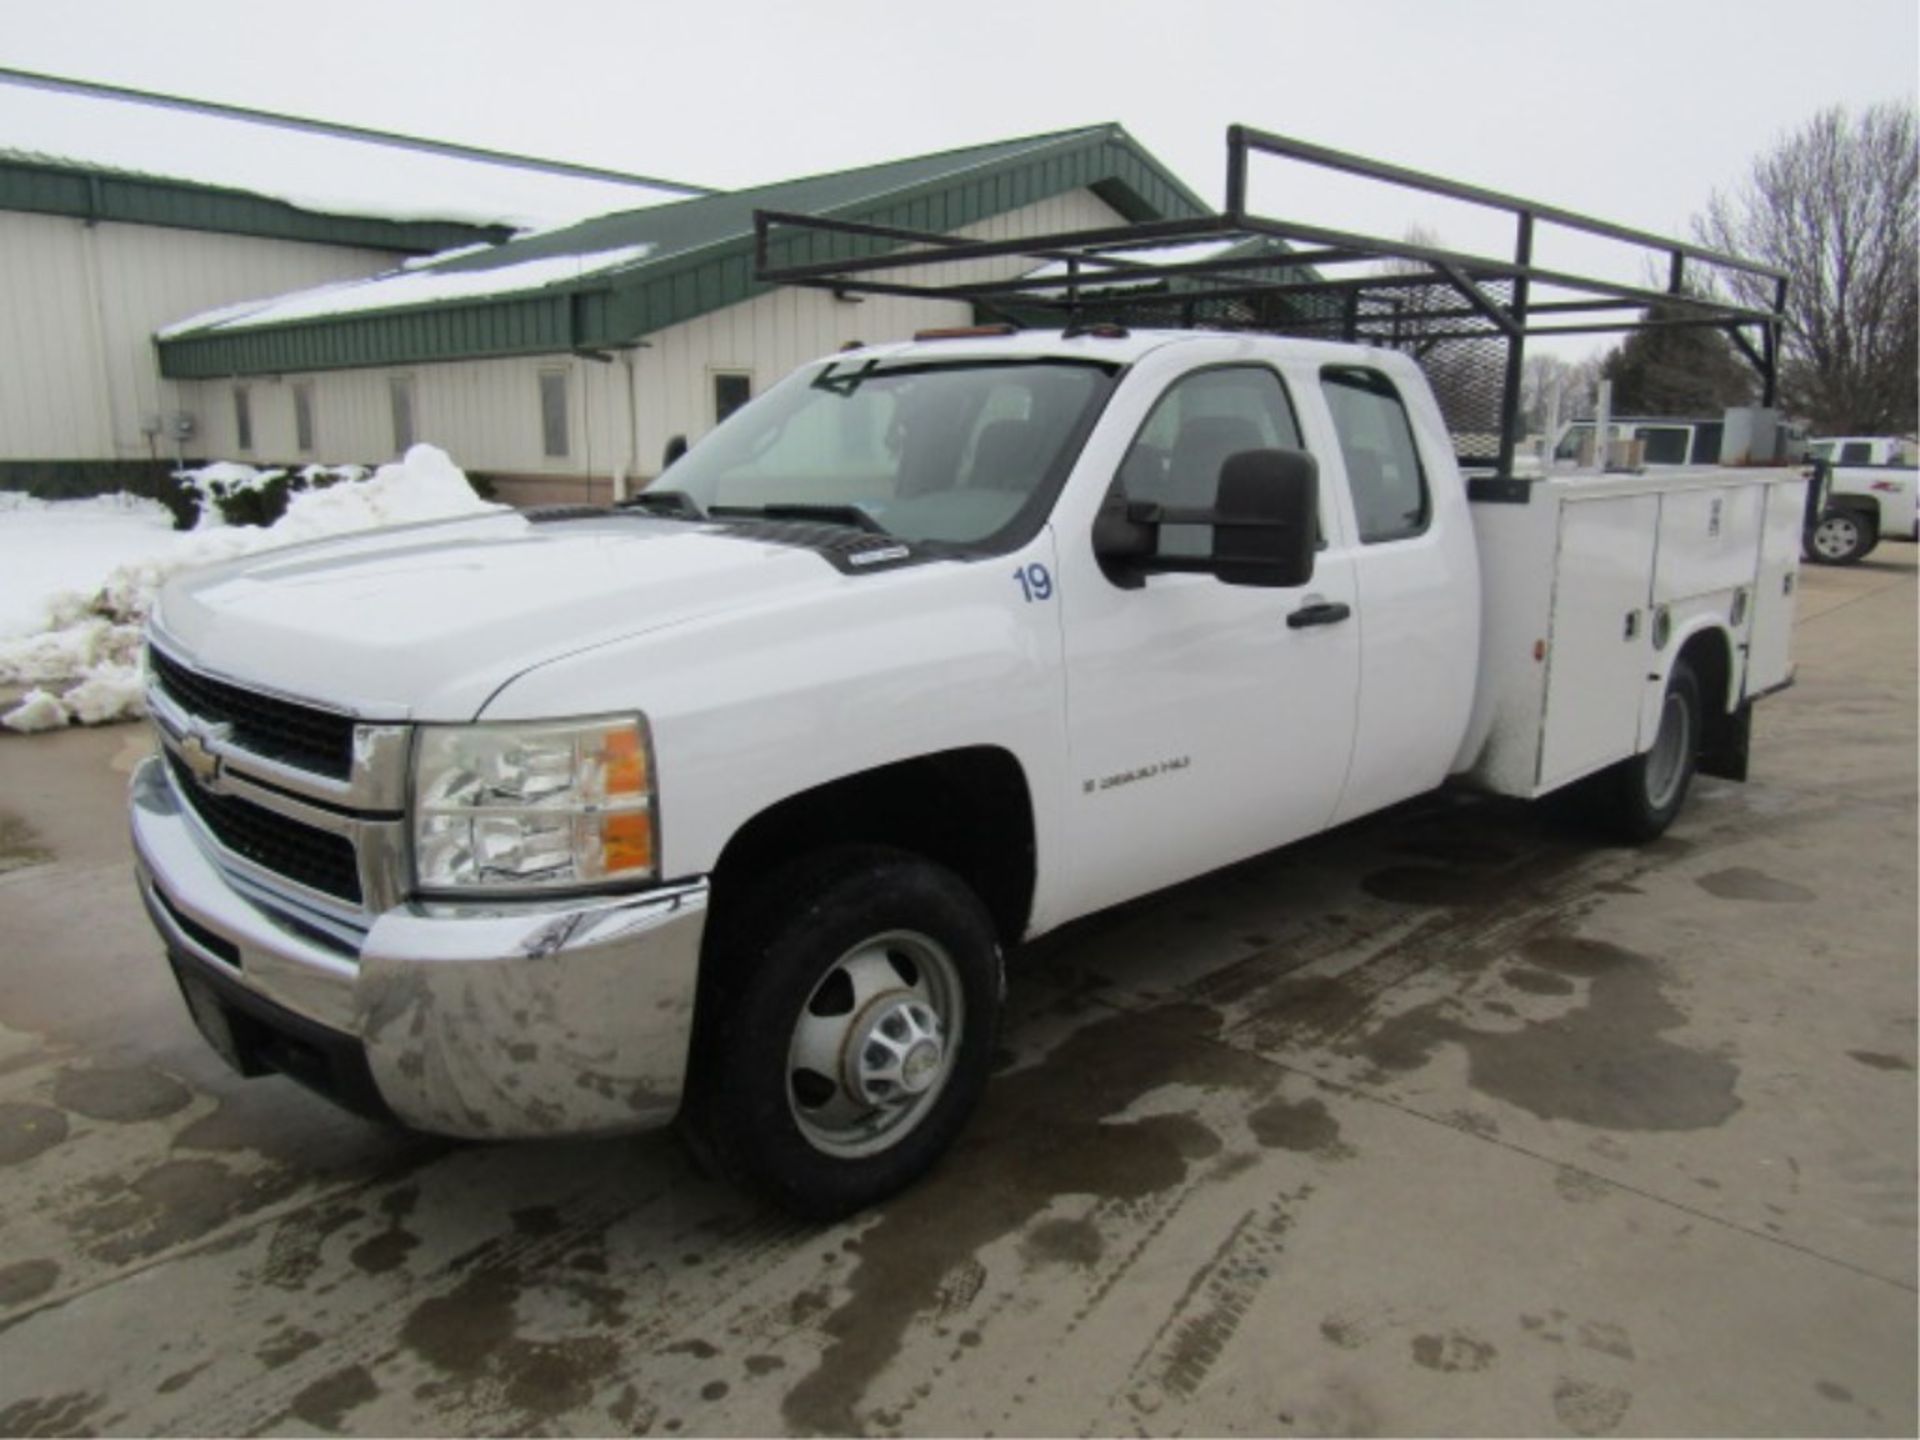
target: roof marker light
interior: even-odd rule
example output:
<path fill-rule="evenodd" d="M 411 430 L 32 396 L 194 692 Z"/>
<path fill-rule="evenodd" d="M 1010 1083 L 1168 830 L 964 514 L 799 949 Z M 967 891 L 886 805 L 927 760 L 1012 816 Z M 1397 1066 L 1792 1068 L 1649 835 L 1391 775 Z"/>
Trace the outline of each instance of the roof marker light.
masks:
<path fill-rule="evenodd" d="M 1010 336 L 1019 333 L 1019 327 L 1011 324 L 1003 323 L 964 327 L 931 328 L 914 332 L 914 341 L 927 341 Z"/>

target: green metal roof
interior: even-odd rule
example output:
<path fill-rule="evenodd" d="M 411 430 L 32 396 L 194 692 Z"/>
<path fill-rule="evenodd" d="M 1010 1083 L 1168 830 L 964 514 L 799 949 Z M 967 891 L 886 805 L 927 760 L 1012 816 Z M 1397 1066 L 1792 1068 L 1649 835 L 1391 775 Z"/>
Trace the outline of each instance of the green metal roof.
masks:
<path fill-rule="evenodd" d="M 1205 215 L 1210 208 L 1117 125 L 1103 125 L 944 152 L 596 218 L 426 267 L 431 272 L 453 274 L 646 245 L 645 257 L 622 268 L 535 290 L 398 308 L 368 309 L 282 323 L 186 331 L 158 341 L 163 375 L 182 379 L 379 366 L 617 346 L 771 289 L 753 279 L 752 212 L 757 208 L 815 214 L 942 233 L 1069 191 L 1088 188 L 1130 221 Z M 847 237 L 797 233 L 775 241 L 775 255 L 784 264 L 866 253 Z"/>
<path fill-rule="evenodd" d="M 1142 327 L 1157 325 L 1190 328 L 1199 321 L 1212 319 L 1223 308 L 1220 301 L 1196 300 L 1183 303 L 1184 297 L 1238 283 L 1252 275 L 1274 284 L 1309 282 L 1321 278 L 1312 266 L 1295 265 L 1273 268 L 1262 265 L 1229 274 L 1160 276 L 1146 279 L 1113 277 L 1105 285 L 1099 272 L 1083 271 L 1078 293 L 1083 319 L 1107 319 Z M 1166 263 L 1203 258 L 1215 264 L 1282 259 L 1293 251 L 1289 243 L 1272 236 L 1255 236 L 1226 246 L 1205 240 L 1191 243 L 1216 246 L 1207 255 L 1177 255 L 1178 245 L 1126 252 L 1127 258 L 1140 259 L 1164 253 Z M 979 322 L 1010 321 L 1027 328 L 1046 328 L 1061 324 L 1062 311 L 1051 306 L 1034 304 L 1018 293 L 986 303 L 976 300 L 975 313 Z M 1041 274 L 1064 274 L 1063 265 L 1047 266 Z M 1064 291 L 1050 287 L 1044 293 L 1058 300 Z M 1290 300 L 1275 298 L 1290 311 L 1295 307 Z"/>
<path fill-rule="evenodd" d="M 31 152 L 0 149 L 0 209 L 106 221 L 384 250 L 411 255 L 430 254 L 459 246 L 502 241 L 513 233 L 510 227 L 431 220 L 395 220 L 317 212 L 247 191 L 93 165 Z"/>

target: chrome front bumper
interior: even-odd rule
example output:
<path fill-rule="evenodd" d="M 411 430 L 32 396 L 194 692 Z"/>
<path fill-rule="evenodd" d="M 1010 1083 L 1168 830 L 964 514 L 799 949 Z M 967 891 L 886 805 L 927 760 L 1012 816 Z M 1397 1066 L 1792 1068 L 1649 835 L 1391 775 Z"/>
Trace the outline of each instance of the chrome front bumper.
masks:
<path fill-rule="evenodd" d="M 150 913 L 182 971 L 202 974 L 215 989 L 258 1000 L 258 1014 L 286 1014 L 360 1052 L 380 1098 L 401 1122 L 425 1131 L 467 1137 L 527 1137 L 613 1133 L 665 1124 L 676 1114 L 684 1084 L 708 894 L 704 880 L 633 895 L 534 906 L 401 904 L 375 916 L 357 952 L 255 897 L 228 877 L 217 850 L 180 805 L 162 764 L 150 758 L 132 778 L 131 816 L 138 879 Z"/>

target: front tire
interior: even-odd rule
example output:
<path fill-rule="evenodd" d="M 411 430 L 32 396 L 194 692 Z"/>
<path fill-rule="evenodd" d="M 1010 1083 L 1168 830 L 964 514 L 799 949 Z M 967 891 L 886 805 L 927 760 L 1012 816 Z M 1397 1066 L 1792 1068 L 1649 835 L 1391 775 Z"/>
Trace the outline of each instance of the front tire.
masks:
<path fill-rule="evenodd" d="M 1803 557 L 1814 563 L 1842 566 L 1858 563 L 1876 546 L 1878 537 L 1875 527 L 1859 511 L 1831 509 L 1823 513 L 1808 536 Z"/>
<path fill-rule="evenodd" d="M 1682 808 L 1696 768 L 1703 732 L 1701 690 L 1693 668 L 1683 659 L 1673 666 L 1663 700 L 1658 730 L 1651 748 L 1598 774 L 1593 792 L 1603 824 L 1617 838 L 1628 843 L 1645 843 L 1663 834 Z"/>
<path fill-rule="evenodd" d="M 816 1220 L 841 1218 L 903 1188 L 929 1170 L 963 1127 L 988 1079 L 1001 994 L 1001 958 L 992 923 L 973 892 L 950 871 L 914 856 L 876 847 L 846 847 L 789 865 L 763 885 L 713 959 L 722 967 L 696 1079 L 699 1142 L 725 1175 L 793 1213 Z"/>

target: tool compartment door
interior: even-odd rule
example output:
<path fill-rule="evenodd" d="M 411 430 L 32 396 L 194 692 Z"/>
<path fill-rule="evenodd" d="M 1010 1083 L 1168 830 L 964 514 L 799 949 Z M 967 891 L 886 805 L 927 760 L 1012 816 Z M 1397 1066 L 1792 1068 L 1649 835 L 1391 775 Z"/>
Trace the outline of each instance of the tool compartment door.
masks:
<path fill-rule="evenodd" d="M 1755 582 L 1748 650 L 1746 693 L 1753 696 L 1784 684 L 1791 675 L 1790 654 L 1806 493 L 1802 481 L 1767 485 L 1758 571 Z"/>
<path fill-rule="evenodd" d="M 1671 605 L 1708 595 L 1731 595 L 1754 581 L 1762 522 L 1763 486 L 1750 482 L 1713 488 L 1697 488 L 1664 493 L 1660 513 L 1658 557 L 1653 594 L 1656 604 Z"/>
<path fill-rule="evenodd" d="M 1661 498 L 1653 493 L 1571 499 L 1561 507 L 1559 544 L 1553 595 L 1539 780 L 1541 790 L 1554 788 L 1633 755 L 1651 654 L 1649 607 Z"/>

